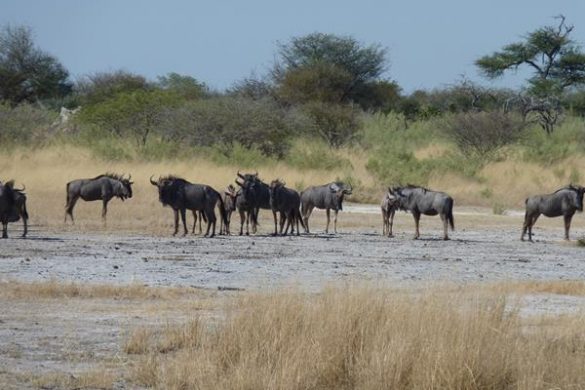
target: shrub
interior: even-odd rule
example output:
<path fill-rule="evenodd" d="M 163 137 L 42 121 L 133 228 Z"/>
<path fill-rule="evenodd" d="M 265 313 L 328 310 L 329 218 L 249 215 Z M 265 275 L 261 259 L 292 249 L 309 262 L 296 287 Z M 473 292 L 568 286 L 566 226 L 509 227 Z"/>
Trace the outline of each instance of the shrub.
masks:
<path fill-rule="evenodd" d="M 478 157 L 485 160 L 492 158 L 503 147 L 519 140 L 522 135 L 522 131 L 524 127 L 522 120 L 518 116 L 497 111 L 489 112 L 476 112 L 460 113 L 446 118 L 442 127 L 445 132 L 463 154 L 468 157 Z"/>
<path fill-rule="evenodd" d="M 0 104 L 0 145 L 3 147 L 10 147 L 16 145 L 23 145 L 38 144 L 43 142 L 51 136 L 51 126 L 57 117 L 56 113 L 49 111 L 45 109 L 37 108 L 29 104 L 22 104 L 13 108 L 7 104 Z"/>

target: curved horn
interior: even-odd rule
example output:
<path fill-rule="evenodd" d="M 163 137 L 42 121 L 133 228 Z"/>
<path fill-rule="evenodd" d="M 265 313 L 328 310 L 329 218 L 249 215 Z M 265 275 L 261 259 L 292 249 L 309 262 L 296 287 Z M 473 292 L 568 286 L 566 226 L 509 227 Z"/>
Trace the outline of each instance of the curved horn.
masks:
<path fill-rule="evenodd" d="M 245 177 L 241 174 L 239 170 L 238 169 L 237 176 L 239 177 L 244 180 L 245 180 Z"/>
<path fill-rule="evenodd" d="M 128 177 L 128 181 L 132 180 L 131 179 L 131 174 L 129 174 Z"/>
<path fill-rule="evenodd" d="M 152 178 L 154 176 L 153 174 L 150 178 L 150 183 L 153 185 L 158 186 L 158 183 L 153 181 Z"/>
<path fill-rule="evenodd" d="M 241 187 L 243 187 L 243 185 L 244 184 L 240 183 L 236 178 L 235 183 Z"/>

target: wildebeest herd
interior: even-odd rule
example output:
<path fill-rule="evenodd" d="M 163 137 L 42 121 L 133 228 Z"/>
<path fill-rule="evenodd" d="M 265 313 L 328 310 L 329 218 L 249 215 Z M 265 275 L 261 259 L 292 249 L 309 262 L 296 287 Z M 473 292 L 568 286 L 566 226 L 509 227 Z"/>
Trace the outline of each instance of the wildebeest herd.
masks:
<path fill-rule="evenodd" d="M 198 219 L 200 234 L 202 220 L 207 224 L 205 236 L 215 237 L 217 217 L 215 210 L 219 209 L 220 223 L 219 234 L 230 235 L 231 214 L 237 210 L 240 216 L 239 235 L 247 234 L 256 234 L 260 209 L 272 210 L 274 225 L 274 235 L 300 234 L 300 226 L 309 234 L 309 219 L 314 208 L 325 209 L 327 218 L 325 233 L 329 231 L 331 209 L 334 214 L 334 232 L 337 233 L 337 213 L 342 210 L 344 197 L 352 194 L 352 186 L 341 182 L 334 182 L 319 186 L 310 186 L 299 194 L 296 190 L 287 187 L 283 180 L 277 179 L 268 184 L 262 181 L 257 173 L 242 174 L 238 171 L 235 179 L 238 189 L 230 183 L 221 194 L 209 185 L 192 183 L 182 178 L 170 175 L 156 179 L 150 178 L 150 183 L 157 188 L 159 200 L 163 206 L 170 206 L 174 213 L 174 235 L 178 234 L 180 217 L 185 235 L 187 234 L 186 211 L 191 210 L 194 218 L 192 230 L 194 234 Z M 439 215 L 443 224 L 443 240 L 449 240 L 448 228 L 454 229 L 453 198 L 444 193 L 413 185 L 389 187 L 383 197 L 381 204 L 383 223 L 382 234 L 393 237 L 393 221 L 396 210 L 411 212 L 415 222 L 415 239 L 420 238 L 419 223 L 421 215 Z M 532 242 L 532 229 L 540 214 L 550 217 L 564 216 L 565 239 L 569 241 L 569 231 L 572 218 L 576 211 L 582 212 L 585 187 L 570 184 L 550 194 L 531 196 L 525 200 L 526 209 L 521 241 L 528 232 L 528 238 Z M 74 224 L 73 210 L 78 199 L 89 201 L 102 200 L 102 217 L 105 223 L 108 203 L 114 196 L 124 200 L 132 197 L 132 185 L 131 176 L 106 173 L 90 179 L 81 179 L 70 181 L 66 185 L 65 223 L 68 215 Z M 2 238 L 7 238 L 7 224 L 22 219 L 24 226 L 23 238 L 27 235 L 29 217 L 26 206 L 27 197 L 23 189 L 15 188 L 13 180 L 4 183 L 0 182 L 0 220 L 2 224 Z"/>

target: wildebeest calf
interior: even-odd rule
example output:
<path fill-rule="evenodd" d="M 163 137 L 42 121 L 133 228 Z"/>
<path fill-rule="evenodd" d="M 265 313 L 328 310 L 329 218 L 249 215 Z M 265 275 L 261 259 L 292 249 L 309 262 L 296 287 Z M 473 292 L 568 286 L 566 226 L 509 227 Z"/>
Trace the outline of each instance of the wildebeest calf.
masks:
<path fill-rule="evenodd" d="M 388 191 L 385 193 L 381 203 L 381 209 L 383 221 L 383 235 L 387 235 L 389 237 L 393 237 L 393 233 L 392 231 L 393 225 L 393 221 L 395 214 L 396 208 L 396 198 L 392 193 L 392 189 L 388 187 Z"/>

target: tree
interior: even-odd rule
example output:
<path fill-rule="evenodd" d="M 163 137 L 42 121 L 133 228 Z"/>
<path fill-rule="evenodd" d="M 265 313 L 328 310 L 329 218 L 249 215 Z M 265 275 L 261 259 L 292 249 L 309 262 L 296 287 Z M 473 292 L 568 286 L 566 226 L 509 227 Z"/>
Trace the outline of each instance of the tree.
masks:
<path fill-rule="evenodd" d="M 143 76 L 120 70 L 112 72 L 99 72 L 86 76 L 77 82 L 76 89 L 81 98 L 81 105 L 86 106 L 101 103 L 110 99 L 121 93 L 129 93 L 137 91 L 145 91 L 152 88 Z"/>
<path fill-rule="evenodd" d="M 374 84 L 380 80 L 381 76 L 387 67 L 386 60 L 386 50 L 377 45 L 364 46 L 351 37 L 342 37 L 330 34 L 314 33 L 301 37 L 294 38 L 288 43 L 279 45 L 279 53 L 280 61 L 275 65 L 273 76 L 283 99 L 295 103 L 299 102 L 318 101 L 330 103 L 366 103 L 367 90 L 378 87 Z"/>
<path fill-rule="evenodd" d="M 5 100 L 14 105 L 24 102 L 36 102 L 44 99 L 61 98 L 72 92 L 72 84 L 68 81 L 69 73 L 56 58 L 36 47 L 33 41 L 31 28 L 20 26 L 16 27 L 6 26 L 0 30 L 0 100 Z"/>
<path fill-rule="evenodd" d="M 547 133 L 551 133 L 561 114 L 561 96 L 566 89 L 585 84 L 585 55 L 578 46 L 569 36 L 574 27 L 565 23 L 565 17 L 560 14 L 558 26 L 546 26 L 528 34 L 523 42 L 513 43 L 504 47 L 502 51 L 485 56 L 477 60 L 476 64 L 484 75 L 491 79 L 501 77 L 507 70 L 515 70 L 522 66 L 526 66 L 532 69 L 534 75 L 528 79 L 528 96 L 521 96 L 515 101 L 530 102 L 521 106 L 525 118 L 534 113 L 537 121 Z"/>
<path fill-rule="evenodd" d="M 530 93 L 538 97 L 547 97 L 551 95 L 560 95 L 566 88 L 585 83 L 585 55 L 569 36 L 575 26 L 565 25 L 565 17 L 561 15 L 559 25 L 555 27 L 551 26 L 542 27 L 528 34 L 524 42 L 513 43 L 504 47 L 502 51 L 485 56 L 477 60 L 476 64 L 484 75 L 491 79 L 501 77 L 507 70 L 515 70 L 522 66 L 527 66 L 533 70 L 534 74 L 528 81 Z"/>
<path fill-rule="evenodd" d="M 174 72 L 172 72 L 164 76 L 158 76 L 158 83 L 163 89 L 175 92 L 188 100 L 194 100 L 203 97 L 207 91 L 205 84 L 199 82 L 194 78 L 190 76 L 184 76 Z"/>

